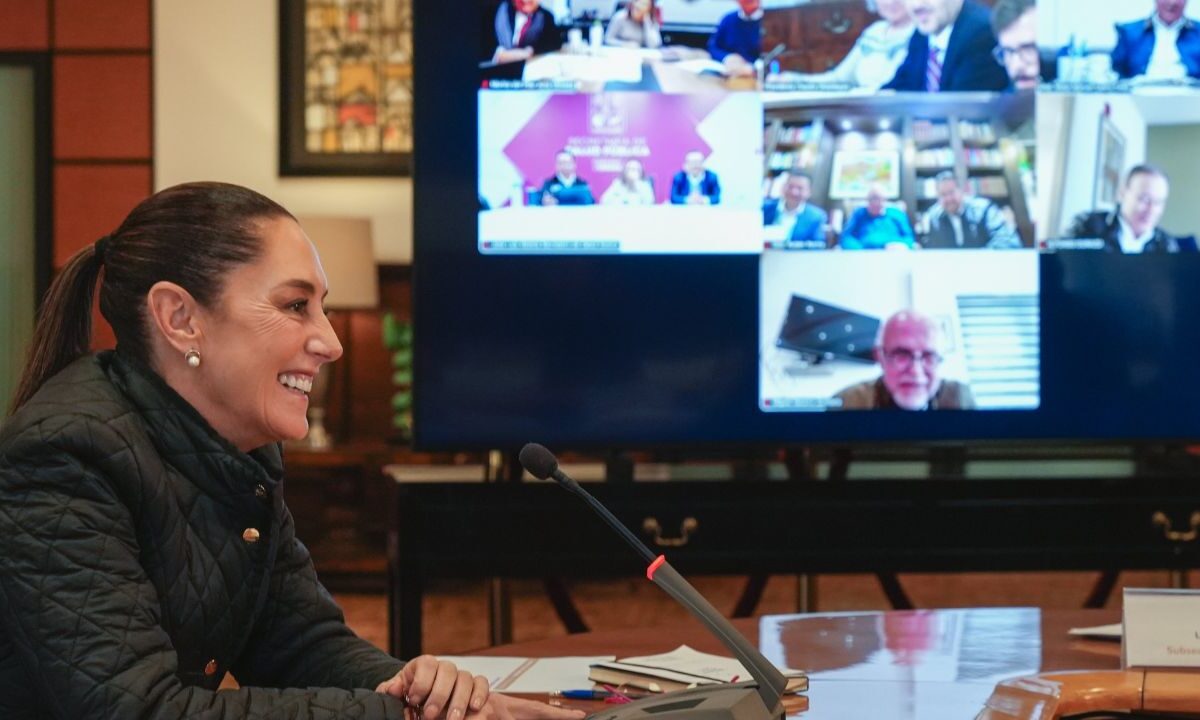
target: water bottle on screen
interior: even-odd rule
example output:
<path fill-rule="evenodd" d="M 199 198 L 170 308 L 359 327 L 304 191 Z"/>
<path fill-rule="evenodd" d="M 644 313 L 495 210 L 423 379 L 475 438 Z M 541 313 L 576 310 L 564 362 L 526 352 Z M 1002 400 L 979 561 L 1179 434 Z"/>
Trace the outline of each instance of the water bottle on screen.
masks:
<path fill-rule="evenodd" d="M 603 44 L 603 36 L 604 32 L 602 24 L 598 17 L 594 19 L 589 31 L 589 45 L 593 54 L 597 53 Z"/>

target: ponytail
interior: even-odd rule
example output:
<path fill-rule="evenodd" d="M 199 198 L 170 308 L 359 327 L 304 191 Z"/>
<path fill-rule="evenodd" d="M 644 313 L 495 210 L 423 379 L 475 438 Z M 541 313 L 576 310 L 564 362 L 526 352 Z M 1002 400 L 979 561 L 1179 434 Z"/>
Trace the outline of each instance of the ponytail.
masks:
<path fill-rule="evenodd" d="M 94 297 L 98 295 L 100 313 L 111 326 L 122 355 L 152 366 L 151 343 L 145 306 L 148 291 L 159 280 L 183 286 L 203 307 L 215 307 L 230 270 L 259 258 L 262 251 L 261 222 L 274 218 L 295 218 L 281 205 L 247 188 L 219 182 L 195 182 L 164 189 L 140 202 L 114 232 L 75 254 L 51 284 L 39 315 L 28 356 L 9 412 L 15 412 L 29 400 L 47 380 L 90 350 Z M 104 280 L 96 293 L 102 267 Z"/>
<path fill-rule="evenodd" d="M 103 259 L 103 253 L 97 251 L 98 243 L 82 249 L 73 256 L 52 282 L 40 310 L 27 356 L 25 366 L 10 406 L 10 414 L 15 412 L 27 402 L 46 381 L 76 359 L 89 352 L 91 343 L 93 298 Z"/>

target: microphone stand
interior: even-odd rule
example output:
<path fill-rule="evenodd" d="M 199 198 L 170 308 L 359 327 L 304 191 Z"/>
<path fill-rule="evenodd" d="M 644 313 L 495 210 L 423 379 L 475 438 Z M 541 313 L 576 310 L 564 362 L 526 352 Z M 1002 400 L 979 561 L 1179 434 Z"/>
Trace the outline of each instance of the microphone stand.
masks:
<path fill-rule="evenodd" d="M 590 716 L 599 720 L 645 720 L 652 717 L 668 720 L 781 720 L 784 716 L 781 699 L 787 681 L 780 671 L 769 661 L 714 607 L 660 555 L 656 555 L 593 496 L 560 469 L 554 456 L 542 446 L 530 443 L 520 453 L 521 462 L 531 474 L 544 480 L 552 477 L 564 488 L 584 501 L 648 563 L 646 576 L 683 606 L 713 633 L 748 671 L 753 680 L 748 682 L 702 686 L 673 693 L 663 697 L 649 697 Z"/>

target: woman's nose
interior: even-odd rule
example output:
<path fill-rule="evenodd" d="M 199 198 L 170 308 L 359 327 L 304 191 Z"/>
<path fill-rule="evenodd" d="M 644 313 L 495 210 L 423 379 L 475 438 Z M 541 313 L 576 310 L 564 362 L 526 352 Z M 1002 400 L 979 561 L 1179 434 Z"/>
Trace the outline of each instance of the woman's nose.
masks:
<path fill-rule="evenodd" d="M 324 362 L 334 362 L 342 356 L 343 348 L 328 318 L 322 315 L 317 331 L 309 340 L 308 351 L 315 355 L 321 356 Z"/>

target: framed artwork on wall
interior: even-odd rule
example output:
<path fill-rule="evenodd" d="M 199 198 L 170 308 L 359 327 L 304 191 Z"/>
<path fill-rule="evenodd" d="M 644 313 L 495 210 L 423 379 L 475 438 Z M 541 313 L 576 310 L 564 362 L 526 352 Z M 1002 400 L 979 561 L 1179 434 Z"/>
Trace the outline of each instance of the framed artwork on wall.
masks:
<path fill-rule="evenodd" d="M 1110 117 L 1107 109 L 1101 113 L 1098 140 L 1096 167 L 1096 180 L 1094 190 L 1093 207 L 1098 208 L 1115 207 L 1125 163 L 1125 138 Z"/>
<path fill-rule="evenodd" d="M 865 198 L 871 186 L 877 183 L 883 186 L 888 198 L 896 198 L 900 193 L 899 152 L 894 150 L 838 150 L 834 155 L 830 193 L 830 197 L 836 199 L 846 199 Z"/>
<path fill-rule="evenodd" d="M 412 67 L 411 0 L 279 0 L 280 26 L 280 176 L 401 176 L 411 174 L 412 140 Z"/>

